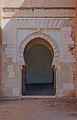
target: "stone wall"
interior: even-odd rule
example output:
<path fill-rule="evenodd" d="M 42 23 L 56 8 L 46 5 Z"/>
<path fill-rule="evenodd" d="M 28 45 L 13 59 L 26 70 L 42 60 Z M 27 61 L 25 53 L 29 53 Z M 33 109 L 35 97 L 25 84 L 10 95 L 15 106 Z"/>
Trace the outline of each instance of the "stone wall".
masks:
<path fill-rule="evenodd" d="M 76 21 L 75 34 L 75 55 L 76 59 L 75 72 L 75 81 L 76 79 L 75 83 L 75 87 L 76 96 L 77 98 L 77 0 L 76 3 Z"/>
<path fill-rule="evenodd" d="M 70 7 L 68 8 L 73 7 L 75 7 L 75 0 L 67 0 L 69 1 L 65 0 L 58 0 L 60 1 L 54 0 L 38 0 L 40 1 L 36 0 L 3 0 L 3 6 L 6 7 L 12 7 L 10 8 L 15 7 L 13 8 L 18 7 L 20 7 L 21 4 L 21 7 L 43 7 L 41 8 L 45 7 L 49 8 L 47 7 L 60 7 L 58 8 L 62 7 L 60 8 L 66 7 Z"/>
<path fill-rule="evenodd" d="M 34 38 L 40 37 L 46 40 L 50 43 L 54 50 L 55 55 L 54 56 L 54 60 L 53 65 L 55 65 L 56 69 L 56 96 L 73 96 L 75 95 L 75 91 L 74 76 L 75 68 L 74 43 L 74 39 L 72 34 L 73 32 L 73 28 L 75 28 L 75 0 L 58 0 L 42 0 L 41 2 L 36 0 L 3 0 L 3 21 L 2 19 L 3 26 L 2 24 L 3 29 L 2 36 L 3 34 L 2 41 L 2 48 L 3 52 L 2 61 L 3 68 L 2 73 L 2 92 L 3 96 L 21 96 L 22 94 L 22 67 L 24 64 L 23 54 L 24 48 L 27 44 L 30 41 Z"/>
<path fill-rule="evenodd" d="M 0 97 L 2 94 L 2 0 L 0 2 Z"/>

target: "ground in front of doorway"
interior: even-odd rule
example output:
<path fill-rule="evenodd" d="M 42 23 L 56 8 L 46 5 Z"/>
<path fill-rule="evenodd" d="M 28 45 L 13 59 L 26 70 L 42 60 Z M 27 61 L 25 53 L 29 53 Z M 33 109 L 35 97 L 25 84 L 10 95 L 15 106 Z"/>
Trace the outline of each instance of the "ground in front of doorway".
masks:
<path fill-rule="evenodd" d="M 30 99 L 14 100 L 1 100 L 0 103 L 0 120 L 77 120 L 77 100 L 75 99 L 69 99 L 65 98 L 61 99 L 57 98 L 58 99 Z"/>

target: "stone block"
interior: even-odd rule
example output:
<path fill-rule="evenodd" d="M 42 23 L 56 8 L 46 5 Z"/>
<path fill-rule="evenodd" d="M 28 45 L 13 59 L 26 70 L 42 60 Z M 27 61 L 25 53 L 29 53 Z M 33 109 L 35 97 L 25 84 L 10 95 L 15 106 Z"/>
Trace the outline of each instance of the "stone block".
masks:
<path fill-rule="evenodd" d="M 66 90 L 74 90 L 74 83 L 63 83 L 63 89 Z"/>
<path fill-rule="evenodd" d="M 13 88 L 13 96 L 19 96 L 20 95 L 19 92 L 19 88 Z"/>
<path fill-rule="evenodd" d="M 13 65 L 8 65 L 8 72 L 13 72 Z"/>
<path fill-rule="evenodd" d="M 4 95 L 6 96 L 10 96 L 8 97 L 13 96 L 13 91 L 11 87 L 5 87 L 5 90 Z"/>
<path fill-rule="evenodd" d="M 63 96 L 68 97 L 75 97 L 75 90 L 71 89 L 73 90 L 65 89 L 67 90 L 63 90 Z"/>
<path fill-rule="evenodd" d="M 57 89 L 56 94 L 57 97 L 63 97 L 63 89 Z"/>
<path fill-rule="evenodd" d="M 9 72 L 9 78 L 14 78 L 15 76 L 15 72 Z"/>

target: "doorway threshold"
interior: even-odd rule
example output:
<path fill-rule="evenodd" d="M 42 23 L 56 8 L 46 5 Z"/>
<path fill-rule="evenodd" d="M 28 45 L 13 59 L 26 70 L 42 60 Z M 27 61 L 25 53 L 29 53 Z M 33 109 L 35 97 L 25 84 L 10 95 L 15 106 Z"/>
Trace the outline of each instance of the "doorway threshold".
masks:
<path fill-rule="evenodd" d="M 26 98 L 37 99 L 41 99 L 48 98 L 46 99 L 51 98 L 56 98 L 56 96 L 24 96 L 20 97 L 23 99 Z"/>

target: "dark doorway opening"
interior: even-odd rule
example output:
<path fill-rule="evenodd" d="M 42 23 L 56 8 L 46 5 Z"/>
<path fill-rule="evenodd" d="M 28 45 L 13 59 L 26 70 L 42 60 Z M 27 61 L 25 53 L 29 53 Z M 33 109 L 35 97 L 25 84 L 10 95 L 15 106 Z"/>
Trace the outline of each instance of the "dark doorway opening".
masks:
<path fill-rule="evenodd" d="M 32 96 L 37 95 L 35 96 L 42 95 L 46 95 L 44 96 L 51 95 L 55 95 L 55 85 L 54 74 L 54 70 L 52 66 L 53 56 L 50 51 L 47 47 L 41 44 L 38 44 L 31 46 L 30 49 L 24 51 L 25 66 L 23 66 L 22 75 L 23 82 L 22 83 L 22 94 L 25 95 L 34 95 Z"/>

